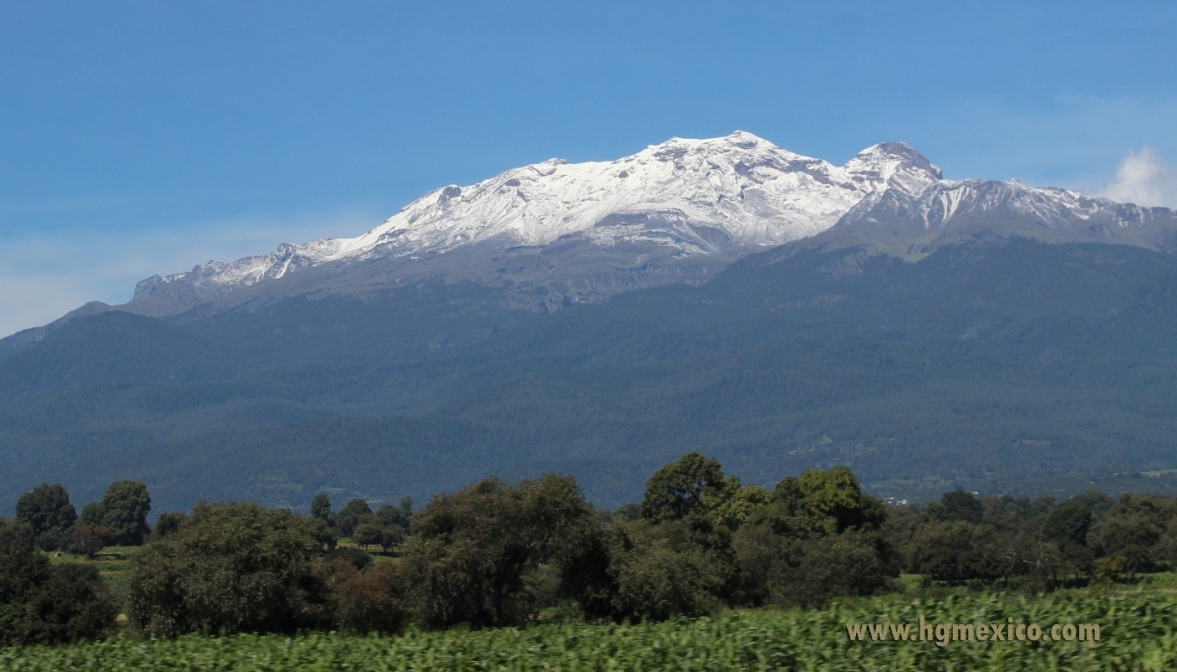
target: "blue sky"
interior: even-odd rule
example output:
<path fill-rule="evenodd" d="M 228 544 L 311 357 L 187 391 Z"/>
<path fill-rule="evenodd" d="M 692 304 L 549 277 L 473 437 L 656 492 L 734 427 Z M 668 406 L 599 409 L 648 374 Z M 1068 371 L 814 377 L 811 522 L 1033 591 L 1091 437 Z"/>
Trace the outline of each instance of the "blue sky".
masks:
<path fill-rule="evenodd" d="M 270 250 L 280 242 L 361 233 L 429 189 L 480 180 L 507 168 L 558 156 L 573 161 L 617 158 L 671 137 L 712 137 L 744 129 L 797 152 L 841 163 L 869 144 L 898 139 L 917 147 L 952 178 L 983 177 L 1080 188 L 1177 204 L 1177 39 L 1177 3 L 866 3 L 630 2 L 318 3 L 6 2 L 0 5 L 0 335 L 50 320 L 90 299 L 124 302 L 142 277 Z"/>

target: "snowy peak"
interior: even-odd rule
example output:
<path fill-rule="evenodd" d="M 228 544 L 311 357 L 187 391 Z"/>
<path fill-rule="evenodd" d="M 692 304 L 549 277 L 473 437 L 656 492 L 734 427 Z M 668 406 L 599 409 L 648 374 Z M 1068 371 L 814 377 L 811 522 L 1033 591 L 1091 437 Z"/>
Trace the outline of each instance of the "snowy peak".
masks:
<path fill-rule="evenodd" d="M 576 163 L 557 158 L 513 169 L 470 186 L 448 185 L 425 194 L 377 227 L 355 238 L 318 240 L 302 245 L 284 245 L 274 252 L 229 263 L 210 262 L 187 273 L 147 279 L 137 287 L 136 296 L 163 292 L 201 295 L 235 290 L 325 264 L 344 264 L 381 257 L 420 259 L 479 244 L 498 251 L 520 247 L 542 247 L 571 236 L 614 250 L 620 245 L 652 246 L 679 257 L 739 254 L 811 236 L 828 228 L 865 197 L 891 189 L 914 195 L 940 178 L 940 171 L 913 149 L 901 143 L 885 143 L 868 148 L 842 167 L 791 152 L 748 132 L 737 131 L 728 136 L 704 140 L 674 138 L 615 161 Z"/>
<path fill-rule="evenodd" d="M 941 170 L 920 153 L 904 143 L 898 142 L 877 144 L 864 150 L 846 164 L 845 168 L 854 174 L 871 176 L 875 179 L 897 189 L 901 192 L 913 195 L 918 194 L 927 186 L 942 179 Z"/>
<path fill-rule="evenodd" d="M 561 302 L 596 300 L 620 291 L 669 282 L 702 283 L 733 260 L 758 250 L 812 237 L 812 244 L 867 245 L 908 256 L 963 236 L 1022 235 L 1053 241 L 1094 240 L 1137 244 L 1162 249 L 1174 236 L 1172 211 L 1123 205 L 1066 190 L 1032 188 L 1015 181 L 943 180 L 941 170 L 912 147 L 897 141 L 868 146 L 843 166 L 791 152 L 748 132 L 737 131 L 725 137 L 706 139 L 673 138 L 617 160 L 573 163 L 557 158 L 516 168 L 471 185 L 450 184 L 426 193 L 373 229 L 354 238 L 327 238 L 300 245 L 284 244 L 273 252 L 228 263 L 212 262 L 177 275 L 152 277 L 138 284 L 133 303 L 154 314 L 181 311 L 203 303 L 239 304 L 268 291 L 268 296 L 324 291 L 360 284 L 369 289 L 430 277 L 495 284 Z"/>

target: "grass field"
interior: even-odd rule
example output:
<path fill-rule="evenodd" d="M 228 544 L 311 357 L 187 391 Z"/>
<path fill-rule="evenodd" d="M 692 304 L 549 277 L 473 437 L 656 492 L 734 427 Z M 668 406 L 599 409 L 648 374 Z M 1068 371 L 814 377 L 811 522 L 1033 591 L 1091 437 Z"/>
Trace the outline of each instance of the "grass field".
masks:
<path fill-rule="evenodd" d="M 631 626 L 599 625 L 554 625 L 484 631 L 414 632 L 398 637 L 315 633 L 298 636 L 188 636 L 173 640 L 141 640 L 126 635 L 103 642 L 53 647 L 29 647 L 0 650 L 0 670 L 102 670 L 267 671 L 290 670 L 840 670 L 1177 670 L 1177 599 L 1168 590 L 1147 587 L 1125 591 L 1066 591 L 1030 600 L 1002 594 L 949 595 L 936 600 L 901 594 L 837 603 L 821 610 L 801 611 L 758 610 L 728 612 L 712 618 Z M 1061 641 L 948 642 L 942 647 L 931 641 L 849 641 L 846 624 L 912 624 L 913 638 L 921 615 L 930 623 L 1017 623 L 1060 624 L 1098 623 L 1102 628 L 1099 642 Z"/>
<path fill-rule="evenodd" d="M 120 591 L 126 574 L 130 570 L 132 556 L 142 549 L 142 546 L 112 546 L 104 549 L 93 559 L 89 559 L 84 556 L 65 554 L 50 555 L 50 561 L 54 564 L 72 563 L 97 566 L 101 576 L 116 594 Z"/>

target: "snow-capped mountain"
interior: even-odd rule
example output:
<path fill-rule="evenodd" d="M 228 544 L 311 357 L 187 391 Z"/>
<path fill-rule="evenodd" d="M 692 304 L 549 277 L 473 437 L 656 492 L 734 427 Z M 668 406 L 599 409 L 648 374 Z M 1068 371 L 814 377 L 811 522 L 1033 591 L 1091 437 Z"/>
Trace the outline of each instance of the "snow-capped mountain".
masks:
<path fill-rule="evenodd" d="M 153 315 L 176 314 L 200 305 L 223 307 L 294 295 L 363 294 L 426 278 L 474 282 L 508 288 L 512 305 L 546 308 L 599 299 L 630 289 L 674 282 L 701 283 L 748 253 L 796 241 L 803 247 L 864 247 L 916 259 L 945 243 L 1019 236 L 1054 242 L 1114 242 L 1165 250 L 1176 249 L 1174 211 L 1123 204 L 1062 189 L 1029 187 L 1016 181 L 944 180 L 939 169 L 905 143 L 883 143 L 866 149 L 842 166 L 790 152 L 749 133 L 739 131 L 727 137 L 701 140 L 675 138 L 612 162 L 571 163 L 558 159 L 513 169 L 471 186 L 450 185 L 427 193 L 372 230 L 354 238 L 317 240 L 301 245 L 283 244 L 274 252 L 226 263 L 210 262 L 188 272 L 143 280 L 125 310 Z"/>
<path fill-rule="evenodd" d="M 147 279 L 138 285 L 135 299 L 141 303 L 165 293 L 174 300 L 159 308 L 168 313 L 234 291 L 318 267 L 341 267 L 375 259 L 397 260 L 396 277 L 444 269 L 450 278 L 471 267 L 468 253 L 459 264 L 438 264 L 437 256 L 478 247 L 481 258 L 529 249 L 542 251 L 556 243 L 579 243 L 578 258 L 593 248 L 610 252 L 608 265 L 624 272 L 643 268 L 650 282 L 696 279 L 689 274 L 651 271 L 652 265 L 664 270 L 676 259 L 716 257 L 726 263 L 750 251 L 805 238 L 827 229 L 865 197 L 890 190 L 913 196 L 942 178 L 940 170 L 912 148 L 900 143 L 879 144 L 865 150 L 841 167 L 785 150 L 749 133 L 737 132 L 722 138 L 699 140 L 676 138 L 615 161 L 575 163 L 557 159 L 513 169 L 471 186 L 450 185 L 427 193 L 375 228 L 355 238 L 317 240 L 301 245 L 284 244 L 272 253 L 227 263 L 211 262 L 184 273 Z M 576 278 L 561 277 L 565 285 Z"/>

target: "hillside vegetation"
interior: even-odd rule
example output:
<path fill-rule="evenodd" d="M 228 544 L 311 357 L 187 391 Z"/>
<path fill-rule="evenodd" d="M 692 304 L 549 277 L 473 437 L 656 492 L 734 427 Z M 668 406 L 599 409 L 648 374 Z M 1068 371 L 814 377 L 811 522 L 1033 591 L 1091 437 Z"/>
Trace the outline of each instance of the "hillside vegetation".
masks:
<path fill-rule="evenodd" d="M 201 497 L 306 507 L 316 491 L 383 502 L 457 488 L 490 472 L 510 478 L 557 470 L 575 474 L 592 501 L 611 508 L 641 493 L 642 474 L 692 448 L 715 456 L 747 482 L 770 486 L 777 474 L 849 464 L 872 493 L 897 500 L 928 500 L 955 488 L 998 494 L 1067 496 L 1087 489 L 1177 491 L 1171 447 L 1177 439 L 1177 361 L 1170 345 L 1177 336 L 1177 263 L 1171 255 L 1133 247 L 1093 244 L 1049 245 L 1014 239 L 1007 242 L 943 247 L 915 264 L 858 250 L 786 248 L 744 259 L 707 285 L 632 291 L 601 305 L 576 305 L 549 315 L 513 309 L 497 291 L 469 284 L 422 284 L 360 298 L 291 299 L 206 318 L 199 310 L 164 321 L 118 312 L 83 317 L 51 333 L 31 349 L 13 350 L 0 362 L 0 416 L 6 469 L 0 472 L 0 501 L 9 501 L 43 480 L 58 480 L 83 497 L 96 498 L 108 482 L 129 476 L 147 483 L 165 509 L 184 509 Z"/>

